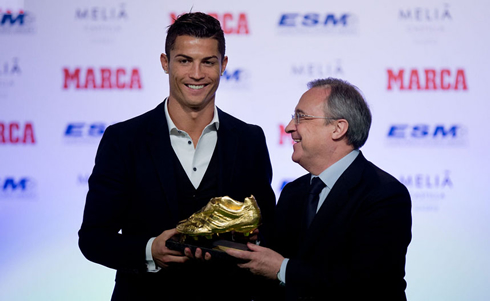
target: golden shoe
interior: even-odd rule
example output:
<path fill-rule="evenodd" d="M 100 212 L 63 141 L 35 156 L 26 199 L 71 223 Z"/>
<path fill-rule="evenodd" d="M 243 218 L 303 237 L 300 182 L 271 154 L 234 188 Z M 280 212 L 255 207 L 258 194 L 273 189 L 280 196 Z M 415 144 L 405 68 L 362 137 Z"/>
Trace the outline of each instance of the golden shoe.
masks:
<path fill-rule="evenodd" d="M 229 232 L 234 231 L 246 234 L 250 233 L 259 226 L 261 217 L 260 210 L 253 195 L 245 199 L 243 203 L 235 200 L 227 196 L 212 198 L 205 207 L 192 215 L 187 219 L 180 222 L 176 228 L 179 233 L 191 236 L 205 236 L 210 237 L 214 234 Z"/>

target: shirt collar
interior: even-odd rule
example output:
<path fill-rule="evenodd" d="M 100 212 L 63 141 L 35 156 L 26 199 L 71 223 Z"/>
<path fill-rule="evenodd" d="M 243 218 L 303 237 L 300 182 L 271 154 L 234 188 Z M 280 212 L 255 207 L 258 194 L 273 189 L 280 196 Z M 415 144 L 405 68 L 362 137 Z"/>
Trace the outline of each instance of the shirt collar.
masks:
<path fill-rule="evenodd" d="M 170 116 L 168 110 L 168 98 L 167 98 L 163 101 L 165 101 L 164 107 L 165 115 L 167 122 L 168 129 L 170 134 L 172 134 L 172 131 L 179 131 L 179 130 L 175 125 Z M 214 130 L 213 129 L 217 131 L 219 128 L 219 118 L 217 108 L 218 107 L 214 106 L 214 115 L 212 120 L 205 128 L 205 129 L 209 128 L 210 130 Z"/>
<path fill-rule="evenodd" d="M 318 177 L 331 189 L 335 183 L 346 169 L 347 169 L 356 158 L 360 151 L 357 149 L 351 151 L 351 152 L 335 163 L 322 172 Z M 310 182 L 316 176 L 312 175 L 311 176 Z"/>

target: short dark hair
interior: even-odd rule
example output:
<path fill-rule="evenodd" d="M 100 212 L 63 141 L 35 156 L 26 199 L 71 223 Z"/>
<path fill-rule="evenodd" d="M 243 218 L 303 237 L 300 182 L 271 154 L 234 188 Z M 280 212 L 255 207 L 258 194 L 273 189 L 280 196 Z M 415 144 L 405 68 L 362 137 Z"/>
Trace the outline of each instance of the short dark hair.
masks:
<path fill-rule="evenodd" d="M 358 149 L 364 145 L 368 137 L 372 119 L 372 116 L 369 107 L 358 88 L 344 80 L 333 78 L 319 79 L 307 83 L 309 89 L 318 87 L 323 88 L 329 88 L 330 92 L 329 97 L 325 101 L 325 116 L 340 119 L 347 119 L 349 126 L 346 135 L 349 144 Z"/>
<path fill-rule="evenodd" d="M 218 50 L 222 56 L 222 61 L 225 56 L 225 40 L 223 31 L 218 20 L 211 16 L 200 12 L 184 13 L 176 18 L 173 24 L 168 27 L 165 48 L 166 55 L 170 57 L 170 52 L 174 47 L 175 41 L 178 36 L 186 35 L 199 38 L 212 38 L 218 40 Z"/>

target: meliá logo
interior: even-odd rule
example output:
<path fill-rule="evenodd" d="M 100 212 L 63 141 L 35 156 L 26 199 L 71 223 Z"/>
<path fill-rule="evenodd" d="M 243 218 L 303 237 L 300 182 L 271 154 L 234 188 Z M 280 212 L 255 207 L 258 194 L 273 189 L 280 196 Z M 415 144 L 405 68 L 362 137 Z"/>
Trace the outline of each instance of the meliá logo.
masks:
<path fill-rule="evenodd" d="M 75 14 L 75 18 L 78 20 L 103 21 L 111 21 L 124 20 L 128 19 L 128 15 L 125 7 L 125 3 L 121 3 L 118 5 L 110 7 L 104 6 L 93 6 L 89 7 L 77 8 Z"/>
<path fill-rule="evenodd" d="M 441 90 L 445 91 L 452 90 L 461 90 L 466 91 L 468 88 L 465 70 L 463 69 L 458 69 L 454 70 L 443 68 L 439 69 L 431 68 L 419 70 L 420 69 L 413 69 L 407 70 L 402 68 L 398 70 L 387 69 L 387 90 L 413 91 L 414 90 Z"/>
<path fill-rule="evenodd" d="M 399 19 L 404 21 L 421 22 L 440 22 L 444 21 L 453 20 L 449 8 L 449 4 L 445 4 L 439 7 L 417 7 L 402 9 L 399 10 Z"/>
<path fill-rule="evenodd" d="M 32 122 L 27 122 L 23 123 L 17 122 L 4 122 L 0 121 L 0 145 L 11 144 L 35 144 L 36 142 L 34 132 L 34 128 Z"/>
<path fill-rule="evenodd" d="M 14 77 L 16 77 L 20 75 L 21 74 L 21 70 L 20 66 L 18 62 L 18 58 L 12 58 L 11 60 L 3 61 L 5 62 L 0 62 L 0 89 L 13 86 L 14 84 Z"/>
<path fill-rule="evenodd" d="M 0 33 L 4 33 L 8 34 L 13 33 L 13 34 L 20 33 L 33 33 L 34 31 L 33 22 L 34 24 L 34 19 L 33 15 L 29 12 L 29 13 L 22 10 L 16 13 L 9 10 L 3 11 L 0 8 Z"/>
<path fill-rule="evenodd" d="M 406 124 L 400 123 L 389 126 L 386 137 L 389 145 L 394 146 L 437 146 L 448 147 L 465 146 L 467 143 L 467 129 L 461 125 L 457 124 Z"/>
<path fill-rule="evenodd" d="M 72 122 L 67 124 L 66 128 L 64 130 L 64 138 L 65 142 L 76 143 L 87 143 L 85 142 L 94 143 L 98 143 L 104 132 L 107 127 L 107 124 L 102 122 Z"/>
<path fill-rule="evenodd" d="M 8 176 L 0 179 L 0 198 L 30 198 L 35 197 L 36 193 L 36 183 L 33 178 L 27 177 L 14 177 Z"/>
<path fill-rule="evenodd" d="M 132 90 L 137 89 L 142 89 L 142 86 L 140 72 L 138 68 L 133 68 L 129 71 L 124 68 L 102 68 L 96 69 L 91 67 L 84 69 L 78 67 L 73 69 L 66 67 L 63 70 L 63 89 L 67 90 L 71 88 L 83 90 L 92 89 L 128 89 Z"/>
<path fill-rule="evenodd" d="M 292 64 L 291 69 L 292 74 L 296 76 L 302 76 L 310 78 L 316 78 L 334 76 L 339 76 L 344 74 L 341 59 L 336 59 L 338 60 L 333 60 L 329 62 L 310 62 L 304 63 L 298 62 Z"/>
<path fill-rule="evenodd" d="M 279 33 L 289 34 L 294 33 L 302 34 L 303 33 L 325 33 L 354 34 L 358 32 L 358 18 L 354 15 L 350 13 L 284 13 L 279 17 L 278 26 Z"/>
<path fill-rule="evenodd" d="M 248 19 L 247 14 L 243 13 L 232 13 L 228 12 L 219 14 L 218 13 L 210 12 L 209 15 L 217 19 L 221 24 L 224 33 L 227 34 L 248 35 L 250 33 Z M 170 13 L 171 24 L 177 19 L 179 15 L 174 12 Z"/>
<path fill-rule="evenodd" d="M 405 185 L 410 192 L 410 197 L 411 195 L 414 210 L 419 211 L 437 211 L 440 205 L 439 201 L 445 199 L 447 193 L 453 188 L 454 184 L 449 170 L 446 170 L 441 173 L 425 173 L 403 174 L 398 177 L 398 180 Z"/>

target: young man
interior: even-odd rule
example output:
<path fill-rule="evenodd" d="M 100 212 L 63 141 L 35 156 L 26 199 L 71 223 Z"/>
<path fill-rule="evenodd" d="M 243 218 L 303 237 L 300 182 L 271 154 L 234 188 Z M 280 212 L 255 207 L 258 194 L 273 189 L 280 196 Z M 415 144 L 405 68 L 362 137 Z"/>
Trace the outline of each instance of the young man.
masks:
<path fill-rule="evenodd" d="M 211 16 L 201 13 L 189 13 L 181 16 L 168 28 L 165 51 L 161 56 L 162 67 L 169 76 L 170 94 L 166 100 L 151 111 L 127 121 L 108 127 L 100 143 L 89 185 L 83 221 L 79 234 L 79 245 L 82 252 L 89 260 L 118 270 L 112 300 L 224 300 L 237 299 L 250 300 L 253 291 L 244 289 L 245 282 L 251 281 L 250 274 L 231 265 L 204 259 L 205 255 L 198 249 L 193 255 L 188 248 L 184 254 L 167 248 L 164 242 L 176 234 L 175 225 L 201 208 L 213 197 L 228 196 L 240 201 L 253 194 L 262 211 L 263 225 L 259 233 L 266 235 L 273 216 L 275 197 L 270 185 L 272 171 L 264 134 L 260 127 L 247 124 L 219 110 L 215 105 L 215 94 L 228 61 L 225 55 L 225 40 L 219 22 Z"/>
<path fill-rule="evenodd" d="M 292 119 L 285 131 L 290 133 L 295 143 L 292 159 L 310 173 L 286 185 L 281 194 L 276 210 L 276 239 L 272 249 L 248 244 L 252 252 L 228 251 L 231 255 L 250 261 L 240 266 L 271 279 L 279 279 L 283 284 L 282 296 L 276 295 L 277 299 L 296 300 L 340 300 L 347 301 L 362 300 L 405 301 L 405 257 L 411 238 L 411 201 L 408 191 L 400 182 L 365 159 L 359 149 L 366 141 L 371 123 L 371 113 L 362 96 L 356 88 L 345 81 L 330 78 L 311 82 L 297 105 Z"/>

